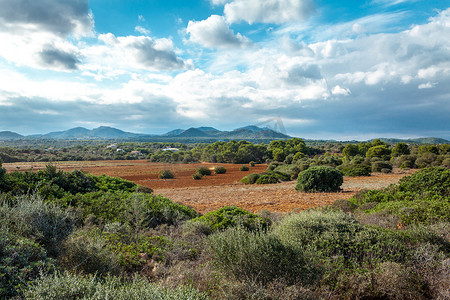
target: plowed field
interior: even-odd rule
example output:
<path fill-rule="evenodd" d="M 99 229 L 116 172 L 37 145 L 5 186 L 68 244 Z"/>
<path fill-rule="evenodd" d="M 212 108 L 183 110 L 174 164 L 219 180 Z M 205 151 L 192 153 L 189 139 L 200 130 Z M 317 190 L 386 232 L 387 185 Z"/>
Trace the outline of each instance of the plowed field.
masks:
<path fill-rule="evenodd" d="M 56 162 L 57 168 L 68 171 L 76 169 L 97 175 L 105 174 L 111 176 L 123 178 L 153 189 L 155 194 L 161 194 L 172 200 L 192 207 L 199 212 L 204 213 L 224 206 L 233 205 L 241 207 L 250 211 L 257 212 L 264 209 L 276 212 L 286 212 L 331 204 L 338 199 L 348 199 L 361 189 L 372 189 L 385 187 L 393 183 L 397 183 L 400 178 L 411 173 L 397 170 L 392 174 L 377 174 L 367 177 L 344 177 L 343 192 L 335 193 L 302 193 L 294 191 L 295 181 L 269 185 L 244 185 L 238 181 L 247 174 L 263 172 L 268 166 L 262 164 L 251 167 L 249 172 L 238 171 L 241 165 L 204 163 L 198 164 L 175 164 L 151 163 L 144 160 L 138 161 L 109 161 L 87 162 Z M 195 180 L 191 177 L 197 167 L 204 166 L 211 168 L 218 165 L 223 166 L 228 170 L 225 174 L 207 176 L 200 180 Z M 45 167 L 45 163 L 16 163 L 3 165 L 8 171 L 21 170 L 38 170 Z M 174 174 L 176 179 L 158 179 L 158 171 L 169 168 Z"/>

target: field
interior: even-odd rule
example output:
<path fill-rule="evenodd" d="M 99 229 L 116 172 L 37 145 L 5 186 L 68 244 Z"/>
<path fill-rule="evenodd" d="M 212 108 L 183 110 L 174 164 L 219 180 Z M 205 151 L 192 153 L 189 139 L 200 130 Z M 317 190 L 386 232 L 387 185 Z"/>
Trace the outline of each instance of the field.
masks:
<path fill-rule="evenodd" d="M 275 212 L 289 212 L 293 210 L 301 210 L 318 206 L 328 205 L 339 199 L 348 199 L 361 189 L 372 189 L 385 187 L 390 184 L 397 183 L 400 178 L 412 172 L 396 170 L 391 174 L 376 173 L 368 177 L 344 177 L 343 191 L 338 193 L 299 193 L 294 190 L 295 181 L 271 185 L 245 185 L 239 182 L 241 178 L 250 173 L 259 173 L 266 170 L 267 165 L 262 164 L 251 167 L 249 171 L 238 171 L 241 165 L 205 163 L 197 164 L 175 164 L 153 163 L 144 160 L 126 161 L 104 161 L 60 162 L 55 163 L 58 169 L 69 171 L 76 169 L 96 175 L 104 174 L 129 180 L 141 185 L 152 188 L 155 194 L 161 194 L 172 200 L 192 207 L 199 212 L 204 213 L 224 206 L 233 205 L 238 206 L 253 212 L 264 210 Z M 191 177 L 198 166 L 205 166 L 211 169 L 215 166 L 224 166 L 227 170 L 226 174 L 206 176 L 201 180 L 195 180 Z M 7 171 L 39 170 L 45 168 L 45 163 L 37 163 L 19 163 L 3 164 Z M 158 172 L 164 169 L 170 169 L 175 175 L 175 179 L 158 179 Z"/>

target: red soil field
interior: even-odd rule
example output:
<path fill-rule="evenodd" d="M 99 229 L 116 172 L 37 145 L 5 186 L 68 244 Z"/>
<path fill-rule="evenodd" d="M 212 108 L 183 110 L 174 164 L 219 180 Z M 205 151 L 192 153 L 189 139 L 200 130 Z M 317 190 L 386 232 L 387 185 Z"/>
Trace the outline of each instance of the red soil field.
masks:
<path fill-rule="evenodd" d="M 137 161 L 113 161 L 59 162 L 55 163 L 59 169 L 68 171 L 78 169 L 96 175 L 104 174 L 129 180 L 141 185 L 152 188 L 155 194 L 160 194 L 172 200 L 189 206 L 202 213 L 217 209 L 224 206 L 235 205 L 253 212 L 258 212 L 262 210 L 268 210 L 274 212 L 287 212 L 332 204 L 336 199 L 348 199 L 361 189 L 370 189 L 381 188 L 397 182 L 404 176 L 413 172 L 396 170 L 393 174 L 385 174 L 377 173 L 367 177 L 344 177 L 343 191 L 336 193 L 303 193 L 295 191 L 295 181 L 266 185 L 244 185 L 238 181 L 250 173 L 259 173 L 266 170 L 267 164 L 258 164 L 247 171 L 238 171 L 241 165 L 231 164 L 202 163 L 196 164 L 180 164 L 152 163 L 145 160 Z M 191 179 L 198 166 L 205 166 L 212 169 L 216 166 L 224 166 L 228 171 L 224 174 L 213 174 L 200 180 Z M 45 168 L 45 163 L 16 163 L 3 165 L 8 171 L 21 170 L 37 170 Z M 158 172 L 164 169 L 170 170 L 175 174 L 175 179 L 158 179 Z"/>

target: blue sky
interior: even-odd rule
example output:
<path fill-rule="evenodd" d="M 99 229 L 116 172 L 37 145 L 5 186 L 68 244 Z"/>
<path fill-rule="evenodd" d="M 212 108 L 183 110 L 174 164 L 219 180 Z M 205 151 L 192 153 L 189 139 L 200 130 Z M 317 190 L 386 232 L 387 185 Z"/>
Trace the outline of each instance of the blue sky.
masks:
<path fill-rule="evenodd" d="M 289 134 L 303 138 L 344 140 L 353 139 L 363 140 L 376 137 L 411 137 L 432 136 L 450 138 L 450 6 L 448 1 L 398 0 L 337 1 L 325 0 L 122 0 L 0 0 L 0 131 L 9 130 L 24 134 L 44 133 L 80 126 L 92 128 L 104 125 L 140 133 L 164 133 L 176 128 L 212 126 L 222 130 L 230 130 L 280 116 Z"/>

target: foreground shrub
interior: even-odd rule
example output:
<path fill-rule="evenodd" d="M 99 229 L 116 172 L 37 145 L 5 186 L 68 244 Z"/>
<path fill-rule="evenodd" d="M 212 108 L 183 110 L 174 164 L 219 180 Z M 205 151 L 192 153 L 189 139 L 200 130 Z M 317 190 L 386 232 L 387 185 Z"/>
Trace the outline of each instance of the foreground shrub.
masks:
<path fill-rule="evenodd" d="M 219 166 L 214 168 L 214 173 L 217 174 L 225 174 L 226 172 L 226 168 L 222 166 Z"/>
<path fill-rule="evenodd" d="M 87 234 L 87 232 L 80 231 L 73 234 L 65 241 L 64 246 L 65 251 L 64 252 L 59 259 L 59 265 L 65 269 L 84 274 L 95 274 L 102 275 L 113 274 L 118 275 L 120 274 L 120 270 L 117 257 L 107 246 L 104 240 L 98 235 Z"/>
<path fill-rule="evenodd" d="M 254 174 L 250 174 L 241 179 L 241 183 L 242 182 L 246 184 L 255 184 L 257 180 L 261 175 L 256 173 L 252 173 Z"/>
<path fill-rule="evenodd" d="M 8 299 L 17 296 L 28 283 L 38 277 L 40 273 L 47 273 L 53 271 L 54 267 L 54 262 L 48 258 L 45 250 L 39 245 L 31 240 L 13 235 L 1 230 L 0 233 L 0 299 Z"/>
<path fill-rule="evenodd" d="M 85 194 L 78 194 L 74 196 L 67 196 L 59 201 L 64 205 L 69 205 L 83 209 L 83 216 L 93 215 L 108 222 L 112 222 L 117 221 L 123 223 L 127 223 L 138 228 L 151 228 L 161 224 L 168 224 L 170 225 L 177 224 L 181 221 L 196 217 L 197 213 L 192 209 L 180 204 L 174 202 L 160 195 L 147 194 L 141 193 L 115 192 L 94 192 Z"/>
<path fill-rule="evenodd" d="M 278 179 L 275 177 L 271 175 L 267 175 L 263 174 L 257 179 L 255 183 L 258 184 L 274 184 L 278 183 Z"/>
<path fill-rule="evenodd" d="M 450 170 L 443 167 L 431 167 L 419 171 L 409 176 L 400 179 L 398 187 L 400 191 L 407 192 L 431 192 L 434 194 L 441 196 L 450 196 Z"/>
<path fill-rule="evenodd" d="M 200 174 L 204 176 L 208 176 L 211 175 L 211 170 L 206 167 L 199 167 L 198 169 L 197 167 L 196 173 Z"/>
<path fill-rule="evenodd" d="M 209 245 L 213 254 L 214 265 L 225 274 L 232 276 L 238 280 L 266 283 L 275 279 L 281 279 L 287 282 L 293 282 L 300 281 L 304 264 L 303 258 L 300 252 L 295 252 L 293 249 L 282 244 L 280 240 L 274 236 L 261 231 L 255 232 L 250 232 L 240 227 L 229 229 L 229 230 L 211 235 L 208 240 Z"/>
<path fill-rule="evenodd" d="M 161 179 L 172 179 L 174 178 L 174 174 L 169 170 L 161 170 L 158 175 L 158 178 Z"/>
<path fill-rule="evenodd" d="M 261 217 L 245 210 L 241 208 L 232 206 L 223 207 L 215 211 L 208 212 L 203 216 L 191 220 L 191 222 L 199 222 L 205 224 L 213 231 L 220 230 L 224 230 L 230 227 L 233 227 L 238 225 L 249 230 L 254 230 L 267 228 L 270 224 L 268 220 Z"/>
<path fill-rule="evenodd" d="M 150 282 L 144 278 L 136 277 L 132 280 L 121 280 L 120 278 L 109 276 L 103 279 L 90 275 L 77 275 L 66 272 L 46 277 L 41 278 L 31 285 L 25 293 L 25 299 L 40 299 L 44 300 L 63 299 L 94 299 L 105 300 L 109 299 L 126 300 L 150 299 L 173 300 L 205 300 L 208 298 L 191 287 L 177 287 L 179 288 L 166 287 Z"/>
<path fill-rule="evenodd" d="M 306 170 L 299 174 L 297 181 L 296 189 L 297 191 L 314 192 L 334 192 L 339 191 L 341 186 L 343 182 L 343 176 L 341 172 L 333 168 L 326 166 L 320 166 L 316 167 L 312 167 Z"/>
<path fill-rule="evenodd" d="M 0 225 L 16 235 L 29 238 L 41 244 L 48 251 L 49 255 L 53 256 L 57 255 L 60 249 L 60 243 L 73 231 L 76 220 L 75 215 L 51 203 L 46 203 L 37 195 L 28 195 L 26 196 L 19 196 L 10 201 L 4 201 L 0 206 Z"/>

